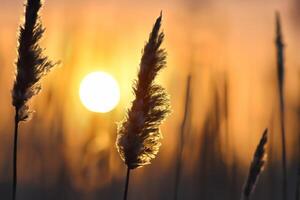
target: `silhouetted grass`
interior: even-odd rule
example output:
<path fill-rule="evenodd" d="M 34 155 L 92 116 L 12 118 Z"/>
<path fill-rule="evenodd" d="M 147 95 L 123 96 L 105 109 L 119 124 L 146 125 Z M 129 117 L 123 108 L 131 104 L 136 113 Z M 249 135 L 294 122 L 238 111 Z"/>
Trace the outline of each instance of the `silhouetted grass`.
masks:
<path fill-rule="evenodd" d="M 226 164 L 227 155 L 222 152 L 222 128 L 221 124 L 225 122 L 224 114 L 225 109 L 220 106 L 226 105 L 221 101 L 225 99 L 220 97 L 224 93 L 219 93 L 219 89 L 216 78 L 211 83 L 212 86 L 210 96 L 211 94 L 211 104 L 209 109 L 206 114 L 203 126 L 200 131 L 201 131 L 199 140 L 194 144 L 199 146 L 199 156 L 197 170 L 198 177 L 197 178 L 197 186 L 199 193 L 196 199 L 217 199 L 226 194 L 235 195 L 230 189 L 230 184 L 235 177 L 233 174 L 228 174 L 229 170 Z M 234 170 L 237 173 L 236 167 Z M 235 183 L 232 185 L 235 186 Z"/>
<path fill-rule="evenodd" d="M 169 98 L 165 90 L 161 86 L 154 83 L 154 80 L 160 70 L 166 66 L 166 51 L 160 47 L 164 38 L 164 34 L 160 31 L 162 16 L 161 14 L 160 16 L 156 21 L 147 43 L 144 48 L 137 80 L 133 88 L 135 99 L 132 103 L 131 108 L 128 112 L 125 118 L 119 125 L 118 130 L 118 134 L 116 143 L 117 149 L 122 159 L 128 167 L 124 195 L 124 200 L 127 200 L 127 194 L 130 174 L 130 170 L 150 164 L 151 160 L 156 157 L 157 154 L 161 145 L 160 140 L 162 136 L 159 127 L 170 111 Z"/>
<path fill-rule="evenodd" d="M 282 187 L 282 199 L 285 200 L 287 199 L 287 171 L 286 150 L 286 143 L 285 122 L 285 112 L 284 91 L 284 74 L 285 70 L 284 61 L 284 47 L 282 35 L 280 16 L 279 13 L 276 13 L 276 37 L 277 59 L 277 64 L 278 86 L 279 92 L 280 114 L 281 131 L 282 153 L 282 180 L 283 178 Z"/>
<path fill-rule="evenodd" d="M 298 130 L 298 142 L 297 157 L 298 155 L 297 163 L 298 167 L 297 165 L 297 170 L 296 187 L 295 196 L 295 200 L 299 200 L 300 198 L 300 134 L 299 130 Z M 300 119 L 300 105 L 297 110 L 297 115 L 299 121 Z M 300 129 L 299 128 L 300 126 L 298 126 L 298 129 Z"/>
<path fill-rule="evenodd" d="M 12 94 L 12 102 L 15 109 L 15 124 L 14 139 L 13 162 L 13 190 L 12 198 L 16 199 L 17 175 L 17 154 L 18 132 L 18 126 L 19 122 L 29 120 L 32 114 L 27 104 L 29 100 L 41 90 L 40 79 L 48 73 L 55 64 L 48 60 L 48 58 L 42 54 L 43 50 L 39 45 L 39 41 L 43 34 L 45 29 L 43 28 L 39 18 L 39 14 L 42 4 L 40 0 L 28 0 L 25 9 L 25 15 L 24 24 L 20 28 L 20 32 L 18 42 L 18 58 L 16 64 L 17 69 Z"/>
<path fill-rule="evenodd" d="M 244 186 L 242 194 L 241 200 L 249 200 L 254 190 L 255 190 L 256 184 L 261 173 L 264 167 L 265 163 L 266 152 L 265 147 L 267 143 L 268 139 L 267 133 L 268 135 L 268 130 L 266 129 L 263 134 L 257 147 L 249 170 L 248 177 Z"/>
<path fill-rule="evenodd" d="M 179 191 L 179 187 L 181 174 L 182 168 L 182 159 L 184 146 L 186 125 L 188 116 L 188 114 L 190 107 L 191 89 L 191 75 L 189 75 L 187 80 L 186 91 L 185 102 L 183 119 L 181 124 L 180 131 L 179 145 L 177 157 L 176 163 L 177 161 L 176 167 L 175 176 L 175 180 L 174 199 L 176 200 L 178 199 Z"/>

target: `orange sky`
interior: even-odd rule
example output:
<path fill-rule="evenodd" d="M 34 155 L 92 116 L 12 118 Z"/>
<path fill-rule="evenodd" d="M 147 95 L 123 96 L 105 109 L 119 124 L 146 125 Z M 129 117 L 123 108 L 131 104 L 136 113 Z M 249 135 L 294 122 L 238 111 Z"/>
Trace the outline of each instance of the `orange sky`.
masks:
<path fill-rule="evenodd" d="M 72 0 L 47 0 L 42 13 L 43 23 L 47 29 L 42 44 L 51 58 L 62 61 L 62 65 L 47 77 L 43 84 L 44 92 L 33 100 L 33 108 L 43 108 L 49 91 L 56 92 L 56 106 L 62 106 L 65 120 L 65 129 L 70 139 L 70 149 L 74 150 L 84 141 L 93 119 L 99 117 L 105 125 L 97 128 L 105 140 L 113 143 L 114 133 L 108 131 L 112 123 L 122 119 L 126 107 L 132 98 L 131 84 L 136 75 L 142 48 L 156 18 L 163 9 L 163 29 L 166 35 L 164 46 L 168 53 L 168 66 L 159 77 L 159 82 L 167 88 L 172 98 L 173 113 L 163 127 L 165 137 L 163 142 L 165 146 L 162 150 L 162 155 L 167 157 L 174 151 L 179 127 L 182 116 L 185 82 L 189 70 L 193 70 L 193 103 L 194 125 L 197 129 L 201 128 L 205 115 L 211 106 L 212 82 L 221 80 L 226 72 L 229 78 L 230 97 L 230 131 L 234 147 L 239 149 L 239 158 L 246 161 L 250 154 L 249 149 L 253 149 L 263 129 L 273 124 L 271 114 L 275 114 L 274 121 L 278 120 L 276 114 L 278 110 L 276 97 L 275 78 L 274 16 L 275 10 L 280 10 L 283 23 L 284 39 L 287 45 L 286 53 L 287 63 L 287 81 L 286 86 L 287 108 L 288 140 L 291 144 L 294 138 L 295 110 L 298 100 L 299 59 L 297 54 L 299 50 L 298 30 L 293 28 L 295 23 L 292 17 L 293 1 L 260 1 L 216 0 L 207 2 L 203 1 L 157 1 L 135 1 L 117 0 L 113 1 L 95 0 L 76 1 Z M 108 116 L 95 116 L 88 112 L 79 102 L 78 91 L 80 80 L 88 73 L 95 70 L 103 70 L 115 76 L 121 87 L 121 102 L 114 113 Z M 0 105 L 10 105 L 10 93 L 14 71 L 13 62 L 16 57 L 16 31 L 22 11 L 22 1 L 1 0 L 0 25 L 0 63 L 1 67 L 0 82 Z M 0 106 L 0 113 L 5 113 L 4 124 L 9 124 L 12 119 L 12 107 Z M 12 128 L 1 125 L 4 130 Z M 288 151 L 293 152 L 292 144 Z M 68 81 L 64 82 L 67 75 Z"/>

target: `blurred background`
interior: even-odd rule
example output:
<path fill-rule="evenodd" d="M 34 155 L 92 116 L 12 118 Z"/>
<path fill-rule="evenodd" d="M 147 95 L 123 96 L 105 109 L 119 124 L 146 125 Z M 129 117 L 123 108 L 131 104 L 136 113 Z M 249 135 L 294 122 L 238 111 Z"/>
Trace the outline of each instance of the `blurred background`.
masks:
<path fill-rule="evenodd" d="M 72 200 L 121 199 L 126 169 L 115 148 L 117 122 L 121 121 L 133 98 L 131 87 L 137 73 L 142 49 L 154 23 L 161 10 L 163 11 L 163 29 L 166 35 L 164 46 L 168 53 L 168 65 L 159 76 L 157 81 L 166 87 L 171 96 L 172 113 L 162 126 L 163 143 L 158 156 L 150 165 L 133 171 L 131 175 L 129 194 L 131 200 L 173 199 L 178 152 L 183 148 L 179 189 L 179 199 L 239 199 L 241 192 L 255 148 L 264 129 L 269 128 L 268 162 L 258 184 L 253 199 L 279 199 L 281 195 L 281 145 L 275 43 L 275 11 L 280 11 L 281 15 L 284 40 L 286 47 L 286 80 L 285 85 L 289 199 L 295 198 L 297 166 L 299 161 L 300 77 L 300 62 L 298 54 L 300 50 L 300 24 L 299 17 L 300 1 L 296 0 L 243 0 L 167 0 L 163 1 L 127 0 L 47 0 L 41 13 L 43 24 L 46 28 L 42 45 L 47 55 L 54 60 L 61 60 L 62 64 L 44 79 L 42 92 L 30 102 L 36 112 L 32 120 L 21 124 L 19 145 L 18 170 L 19 174 L 18 199 L 38 200 L 43 199 Z M 18 26 L 21 22 L 24 2 L 20 0 L 0 0 L 0 191 L 1 199 L 8 199 L 11 192 L 12 168 L 12 148 L 14 111 L 11 102 L 11 90 L 14 79 Z M 103 114 L 89 112 L 81 103 L 78 94 L 80 82 L 85 75 L 96 70 L 104 71 L 115 77 L 121 88 L 121 101 L 114 111 Z M 192 77 L 190 102 L 188 102 L 187 121 L 182 141 L 180 129 L 183 118 L 187 77 L 190 73 Z"/>

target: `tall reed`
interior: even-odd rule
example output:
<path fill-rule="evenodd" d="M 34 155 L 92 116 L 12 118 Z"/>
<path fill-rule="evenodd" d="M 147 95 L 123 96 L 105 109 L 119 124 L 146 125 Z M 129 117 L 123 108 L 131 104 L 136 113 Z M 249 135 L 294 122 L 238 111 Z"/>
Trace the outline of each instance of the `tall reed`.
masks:
<path fill-rule="evenodd" d="M 129 183 L 130 170 L 150 164 L 151 160 L 155 158 L 161 145 L 160 141 L 162 137 L 159 127 L 170 111 L 169 98 L 164 88 L 154 82 L 154 80 L 160 70 L 166 66 L 166 51 L 160 47 L 164 38 L 164 34 L 160 31 L 162 16 L 161 14 L 157 19 L 147 42 L 143 50 L 138 77 L 133 87 L 135 98 L 123 121 L 119 124 L 116 145 L 118 151 L 122 159 L 127 166 L 127 171 L 124 195 L 124 200 L 127 200 L 127 195 Z"/>
<path fill-rule="evenodd" d="M 297 163 L 298 161 L 297 165 L 298 163 L 297 170 L 296 186 L 295 196 L 295 200 L 300 200 L 300 132 L 298 132 L 298 150 L 297 154 L 298 158 Z M 298 107 L 297 112 L 298 121 L 300 118 L 300 107 Z M 299 128 L 300 126 L 298 126 L 298 130 Z"/>
<path fill-rule="evenodd" d="M 175 180 L 174 199 L 175 200 L 179 199 L 178 198 L 179 192 L 180 176 L 181 177 L 183 153 L 185 140 L 185 133 L 188 115 L 190 103 L 191 91 L 191 75 L 189 75 L 187 81 L 186 90 L 185 103 L 183 119 L 181 124 L 180 131 L 180 138 L 178 152 L 177 162 L 176 167 Z"/>
<path fill-rule="evenodd" d="M 249 200 L 251 196 L 251 195 L 255 189 L 256 184 L 260 175 L 261 174 L 265 164 L 266 151 L 265 149 L 268 139 L 267 135 L 268 131 L 267 129 L 266 129 L 263 134 L 257 147 L 252 161 L 250 167 L 247 180 L 246 181 L 243 190 L 241 198 L 241 200 Z"/>
<path fill-rule="evenodd" d="M 29 121 L 33 112 L 29 109 L 28 102 L 33 96 L 38 94 L 41 90 L 40 79 L 47 74 L 56 63 L 51 62 L 47 57 L 43 55 L 43 49 L 40 47 L 39 42 L 45 30 L 40 21 L 39 12 L 42 6 L 41 0 L 28 0 L 25 6 L 25 13 L 24 24 L 20 26 L 20 31 L 18 41 L 18 58 L 16 64 L 16 74 L 12 92 L 12 103 L 15 108 L 14 131 L 13 158 L 13 176 L 12 195 L 12 199 L 16 200 L 17 176 L 17 156 L 18 134 L 18 128 L 20 121 Z"/>
<path fill-rule="evenodd" d="M 229 79 L 227 71 L 224 76 L 223 89 L 223 104 L 224 110 L 223 112 L 225 124 L 224 132 L 225 130 L 225 147 L 228 152 L 231 152 L 231 150 L 229 142 Z"/>
<path fill-rule="evenodd" d="M 280 114 L 281 135 L 282 149 L 282 196 L 283 194 L 282 199 L 285 200 L 287 199 L 287 170 L 286 149 L 286 143 L 285 122 L 285 113 L 284 92 L 284 75 L 285 71 L 284 60 L 284 47 L 282 35 L 280 16 L 278 12 L 276 14 L 276 42 L 275 40 L 277 51 L 277 67 L 278 89 L 279 94 Z"/>

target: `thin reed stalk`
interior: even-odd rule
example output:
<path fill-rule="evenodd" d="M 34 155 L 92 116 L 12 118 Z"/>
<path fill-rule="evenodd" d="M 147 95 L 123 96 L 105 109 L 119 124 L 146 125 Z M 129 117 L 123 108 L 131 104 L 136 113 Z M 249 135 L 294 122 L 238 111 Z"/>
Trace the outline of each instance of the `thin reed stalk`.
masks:
<path fill-rule="evenodd" d="M 276 13 L 276 37 L 277 59 L 277 71 L 279 95 L 280 113 L 281 136 L 282 148 L 282 199 L 285 200 L 287 199 L 287 169 L 286 150 L 286 143 L 285 122 L 285 113 L 284 92 L 284 75 L 285 71 L 284 60 L 284 47 L 282 35 L 280 16 L 279 13 Z"/>
<path fill-rule="evenodd" d="M 162 16 L 161 14 L 160 17 L 156 20 L 148 41 L 144 48 L 139 70 L 138 77 L 133 87 L 135 98 L 123 121 L 118 125 L 118 133 L 116 142 L 116 146 L 121 158 L 128 167 L 127 172 L 126 182 L 124 195 L 124 199 L 127 199 L 128 183 L 129 182 L 130 170 L 145 166 L 151 163 L 151 160 L 155 158 L 159 151 L 162 135 L 160 130 L 160 126 L 170 111 L 169 97 L 164 88 L 157 84 L 155 84 L 155 78 L 160 70 L 166 66 L 166 51 L 160 47 L 164 38 L 164 34 L 160 31 Z"/>
<path fill-rule="evenodd" d="M 295 196 L 295 200 L 300 200 L 300 133 L 298 133 L 298 158 L 297 163 L 298 161 L 297 172 L 296 187 Z M 300 108 L 299 106 L 297 114 L 298 116 L 298 121 L 300 118 Z"/>
<path fill-rule="evenodd" d="M 15 111 L 14 132 L 14 146 L 13 153 L 13 177 L 12 196 L 13 200 L 17 199 L 16 198 L 16 194 L 17 180 L 17 150 L 18 134 L 18 110 L 16 107 Z"/>
<path fill-rule="evenodd" d="M 250 200 L 251 195 L 255 189 L 257 181 L 258 181 L 260 174 L 261 174 L 265 164 L 266 151 L 265 149 L 268 139 L 268 135 L 267 137 L 268 131 L 267 129 L 266 129 L 263 134 L 257 147 L 252 161 L 250 167 L 247 180 L 246 181 L 243 190 L 241 198 L 241 200 Z"/>
<path fill-rule="evenodd" d="M 177 157 L 176 171 L 175 176 L 175 183 L 174 196 L 174 200 L 177 200 L 179 195 L 179 188 L 181 175 L 182 167 L 182 160 L 185 141 L 185 134 L 186 126 L 188 115 L 189 108 L 190 104 L 191 82 L 191 75 L 189 75 L 187 81 L 186 90 L 185 103 L 183 119 L 181 124 L 180 133 L 180 140 Z"/>
<path fill-rule="evenodd" d="M 126 179 L 125 183 L 124 192 L 123 200 L 127 200 L 129 184 L 130 176 L 130 169 L 131 168 L 127 167 Z"/>
<path fill-rule="evenodd" d="M 45 30 L 40 21 L 39 12 L 42 6 L 41 0 L 27 0 L 27 4 L 25 6 L 25 13 L 24 24 L 20 28 L 20 32 L 18 40 L 18 58 L 16 64 L 16 75 L 12 92 L 12 103 L 15 108 L 13 155 L 13 172 L 12 195 L 12 199 L 16 200 L 17 180 L 17 160 L 18 138 L 18 130 L 19 122 L 29 120 L 33 112 L 29 110 L 28 102 L 32 97 L 40 92 L 41 86 L 39 82 L 42 77 L 45 76 L 56 63 L 49 61 L 47 57 L 43 55 L 43 49 L 39 46 L 39 42 Z"/>
<path fill-rule="evenodd" d="M 224 94 L 223 99 L 224 112 L 225 128 L 225 143 L 226 151 L 231 152 L 229 141 L 229 89 L 228 78 L 228 74 L 226 73 L 224 77 L 223 96 Z"/>

